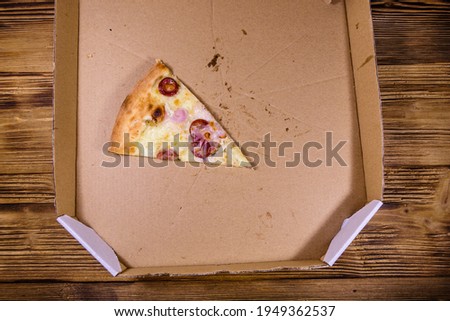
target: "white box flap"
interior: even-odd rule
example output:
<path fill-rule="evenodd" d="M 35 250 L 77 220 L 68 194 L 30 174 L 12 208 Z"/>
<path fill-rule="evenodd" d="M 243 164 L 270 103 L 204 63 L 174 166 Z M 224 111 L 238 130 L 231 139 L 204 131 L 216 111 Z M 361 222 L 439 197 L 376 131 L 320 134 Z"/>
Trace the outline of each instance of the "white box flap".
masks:
<path fill-rule="evenodd" d="M 360 232 L 366 225 L 382 205 L 383 203 L 378 200 L 373 200 L 350 217 L 345 220 L 342 225 L 341 229 L 333 239 L 325 255 L 321 260 L 332 266 Z"/>
<path fill-rule="evenodd" d="M 64 215 L 57 218 L 57 220 L 79 243 L 92 255 L 114 276 L 122 272 L 122 268 L 120 262 L 112 249 L 94 230 L 75 219 L 67 215 Z"/>

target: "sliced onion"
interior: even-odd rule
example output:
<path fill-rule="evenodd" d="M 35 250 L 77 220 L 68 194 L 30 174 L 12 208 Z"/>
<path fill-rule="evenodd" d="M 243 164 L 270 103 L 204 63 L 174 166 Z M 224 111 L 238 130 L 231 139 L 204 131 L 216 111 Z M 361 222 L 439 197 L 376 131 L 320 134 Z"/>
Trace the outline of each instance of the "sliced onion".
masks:
<path fill-rule="evenodd" d="M 189 130 L 191 138 L 191 150 L 194 155 L 199 158 L 204 159 L 210 156 L 215 154 L 219 149 L 220 145 L 220 135 L 224 135 L 224 132 L 220 125 L 218 129 L 214 126 L 218 124 L 211 123 L 203 119 L 198 119 L 192 122 Z"/>
<path fill-rule="evenodd" d="M 191 142 L 191 150 L 194 155 L 195 156 L 202 159 L 205 159 L 210 156 L 213 155 L 219 150 L 220 144 L 215 142 L 202 140 L 204 141 L 196 142 Z"/>

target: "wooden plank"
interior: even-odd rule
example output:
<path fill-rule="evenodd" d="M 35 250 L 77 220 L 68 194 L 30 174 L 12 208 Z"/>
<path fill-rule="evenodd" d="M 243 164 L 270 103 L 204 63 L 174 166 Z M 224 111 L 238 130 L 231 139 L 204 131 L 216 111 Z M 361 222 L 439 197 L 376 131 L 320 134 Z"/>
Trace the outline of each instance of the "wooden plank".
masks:
<path fill-rule="evenodd" d="M 449 99 L 431 98 L 424 99 L 406 98 L 400 98 L 402 99 L 388 100 L 383 100 L 383 123 L 385 131 L 399 131 L 404 129 L 412 131 L 421 130 L 433 129 L 437 131 L 443 131 L 448 130 L 450 119 L 450 110 L 448 107 L 448 103 Z M 383 79 L 384 83 L 387 80 Z"/>
<path fill-rule="evenodd" d="M 450 176 L 450 172 L 448 168 L 444 167 L 401 167 L 385 167 L 385 178 L 384 201 L 390 203 L 415 204 L 427 204 L 432 205 L 438 202 L 441 186 Z"/>
<path fill-rule="evenodd" d="M 2 291 L 0 291 L 0 300 L 140 300 L 182 300 L 202 300 L 206 298 L 210 300 L 350 300 L 448 300 L 450 296 L 450 278 L 402 278 L 398 279 L 386 278 L 371 278 L 367 279 L 338 279 L 306 280 L 302 279 L 292 280 L 258 280 L 254 281 L 236 280 L 174 281 L 161 281 L 126 283 L 12 283 L 2 284 Z"/>
<path fill-rule="evenodd" d="M 44 87 L 42 82 L 33 85 L 24 75 L 16 85 L 12 86 L 5 84 L 10 77 L 2 77 L 0 72 L 0 86 L 3 86 L 0 91 L 4 93 L 0 98 L 0 103 L 2 107 L 0 110 L 0 130 L 2 134 L 0 137 L 0 174 L 51 173 L 53 169 L 52 162 L 52 135 L 53 113 L 51 103 L 52 93 Z M 26 86 L 36 86 L 29 88 Z M 20 90 L 20 94 L 16 93 Z"/>
<path fill-rule="evenodd" d="M 383 118 L 385 145 L 385 166 L 420 166 L 427 165 L 450 166 L 450 109 L 447 108 L 450 101 L 450 64 L 415 64 L 417 65 L 379 66 L 379 74 L 383 111 Z"/>
<path fill-rule="evenodd" d="M 53 63 L 52 59 L 53 51 L 53 19 L 40 20 L 37 16 L 36 19 L 30 19 L 26 16 L 17 16 L 13 19 L 10 15 L 6 15 L 0 11 L 0 42 L 2 45 L 0 48 L 0 70 L 4 72 L 51 72 L 53 69 Z M 0 8 L 4 8 L 5 4 L 0 4 Z"/>
<path fill-rule="evenodd" d="M 26 109 L 33 109 L 45 107 L 49 110 L 52 110 L 53 98 L 53 72 L 8 72 L 0 71 L 0 86 L 2 94 L 0 97 L 0 104 L 3 110 Z"/>
<path fill-rule="evenodd" d="M 0 204 L 36 203 L 47 203 L 54 204 L 54 195 L 53 191 L 54 189 L 53 174 L 47 174 L 19 175 L 14 175 L 0 174 Z"/>
<path fill-rule="evenodd" d="M 0 204 L 9 203 L 27 203 L 34 202 L 39 203 L 46 202 L 53 203 L 54 197 L 52 154 L 52 131 L 53 121 L 52 92 L 53 79 L 52 73 L 44 72 L 0 72 L 0 130 L 1 134 L 0 139 Z"/>
<path fill-rule="evenodd" d="M 434 99 L 450 99 L 450 63 L 435 63 L 431 64 L 397 65 L 381 65 L 377 68 L 380 81 L 381 98 L 383 102 L 394 99 Z"/>
<path fill-rule="evenodd" d="M 447 1 L 431 1 L 372 1 L 372 11 L 377 52 L 377 60 L 379 65 L 397 65 L 423 63 L 446 63 L 450 62 L 450 43 L 449 39 L 450 35 L 450 3 Z"/>

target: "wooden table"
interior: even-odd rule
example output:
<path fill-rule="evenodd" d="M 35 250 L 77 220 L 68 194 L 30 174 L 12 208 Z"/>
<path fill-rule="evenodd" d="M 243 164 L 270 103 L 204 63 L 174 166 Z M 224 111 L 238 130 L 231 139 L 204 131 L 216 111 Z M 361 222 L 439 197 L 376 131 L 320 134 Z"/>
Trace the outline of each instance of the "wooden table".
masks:
<path fill-rule="evenodd" d="M 382 100 L 385 143 L 385 205 L 331 269 L 306 272 L 289 272 L 199 277 L 155 277 L 144 280 L 129 280 L 111 277 L 55 220 L 52 162 L 52 111 L 54 2 L 29 1 L 0 1 L 0 284 L 0 299 L 144 299 L 148 300 L 167 299 L 381 299 L 450 299 L 450 4 L 443 1 L 429 1 L 425 3 L 414 1 L 376 1 L 372 3 Z"/>

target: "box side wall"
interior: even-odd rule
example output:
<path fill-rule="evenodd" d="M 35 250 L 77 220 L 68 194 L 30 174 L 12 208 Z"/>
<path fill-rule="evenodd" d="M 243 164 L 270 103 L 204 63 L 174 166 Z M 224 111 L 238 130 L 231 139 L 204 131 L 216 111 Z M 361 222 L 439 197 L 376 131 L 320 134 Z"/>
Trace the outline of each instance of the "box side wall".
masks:
<path fill-rule="evenodd" d="M 78 45 L 78 1 L 66 1 L 58 0 L 56 5 L 55 48 L 55 53 L 54 108 L 53 141 L 53 154 L 55 185 L 55 192 L 56 196 L 55 200 L 57 213 L 75 216 L 76 175 L 76 149 L 77 139 L 76 135 L 77 119 Z"/>
<path fill-rule="evenodd" d="M 228 273 L 233 274 L 253 272 L 264 272 L 286 270 L 297 271 L 304 270 L 308 270 L 327 267 L 327 264 L 319 260 L 301 260 L 297 261 L 260 262 L 256 263 L 236 264 L 211 265 L 183 266 L 157 267 L 128 268 L 120 274 L 120 276 L 127 277 L 138 277 L 154 275 L 208 275 L 222 273 Z"/>
<path fill-rule="evenodd" d="M 383 182 L 384 178 L 383 157 L 383 133 L 382 128 L 381 105 L 377 75 L 373 28 L 369 1 L 346 0 L 347 19 L 355 86 L 362 151 L 366 184 L 366 189 L 368 201 L 376 199 L 381 200 L 383 196 Z"/>

